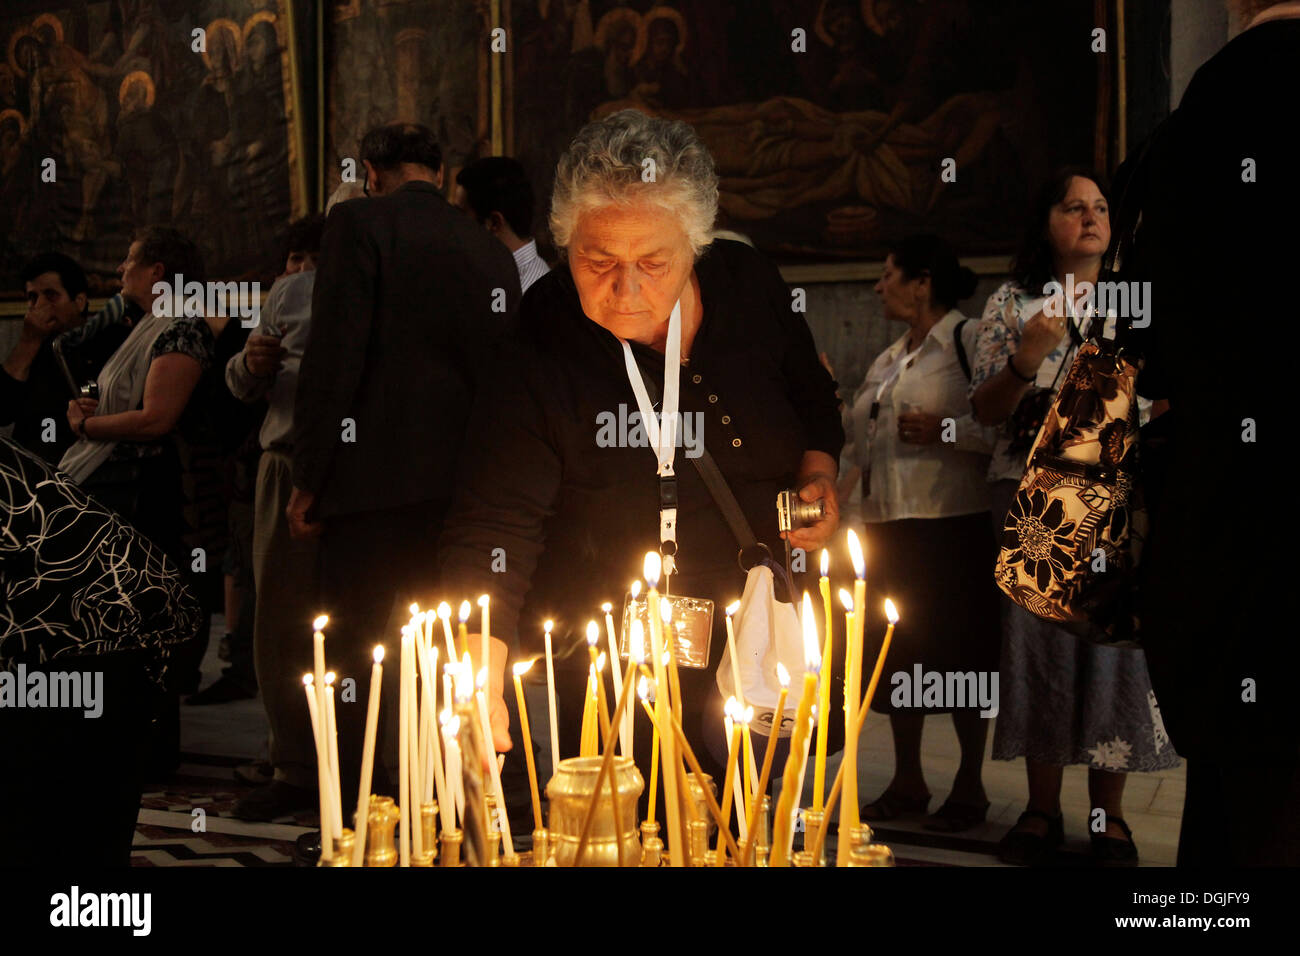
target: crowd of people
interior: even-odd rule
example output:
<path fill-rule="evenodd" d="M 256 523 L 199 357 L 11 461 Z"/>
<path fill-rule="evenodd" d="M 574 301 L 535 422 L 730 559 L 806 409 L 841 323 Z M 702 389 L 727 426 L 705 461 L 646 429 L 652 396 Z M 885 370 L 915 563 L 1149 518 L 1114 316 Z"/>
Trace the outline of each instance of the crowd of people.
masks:
<path fill-rule="evenodd" d="M 255 329 L 220 315 L 166 317 L 153 308 L 159 282 L 205 275 L 194 243 L 173 228 L 143 225 L 124 254 L 121 292 L 90 317 L 85 274 L 67 255 L 42 253 L 22 271 L 30 307 L 0 379 L 8 515 L 24 514 L 54 486 L 105 521 L 42 527 L 42 536 L 85 534 L 76 554 L 101 546 L 105 526 L 137 543 L 123 557 L 141 567 L 120 595 L 156 655 L 152 770 L 175 768 L 179 707 L 261 696 L 269 727 L 268 758 L 238 770 L 252 784 L 234 814 L 263 821 L 316 806 L 316 760 L 300 684 L 312 664 L 309 620 L 327 611 L 330 664 L 365 697 L 372 646 L 396 636 L 410 606 L 491 594 L 490 661 L 471 639 L 475 668 L 488 667 L 492 729 L 516 834 L 531 830 L 515 703 L 504 690 L 507 665 L 542 654 L 542 619 L 552 619 L 561 752 L 578 752 L 589 621 L 656 549 L 674 557 L 673 592 L 728 605 L 742 586 L 733 527 L 703 475 L 668 448 L 596 441 L 599 416 L 643 398 L 700 418 L 705 447 L 759 541 L 814 553 L 837 537 L 842 505 L 859 485 L 873 587 L 908 609 L 887 668 L 999 675 L 993 758 L 1026 760 L 1027 806 L 997 849 L 1008 864 L 1046 864 L 1063 841 L 1062 768 L 1087 765 L 1092 853 L 1099 865 L 1136 864 L 1140 854 L 1122 808 L 1126 776 L 1191 763 L 1180 860 L 1190 863 L 1296 863 L 1296 723 L 1286 718 L 1262 610 L 1272 599 L 1249 551 L 1261 541 L 1255 444 L 1242 439 L 1243 422 L 1267 419 L 1247 337 L 1232 333 L 1205 347 L 1222 317 L 1196 298 L 1202 260 L 1233 277 L 1280 276 L 1294 241 L 1267 246 L 1256 227 L 1297 200 L 1266 177 L 1266 159 L 1284 163 L 1296 141 L 1247 90 L 1267 88 L 1300 38 L 1300 14 L 1265 15 L 1199 73 L 1179 111 L 1122 170 L 1115 198 L 1100 172 L 1065 167 L 1037 191 L 1009 277 L 971 318 L 962 310 L 978 280 L 943 240 L 924 233 L 893 240 L 876 291 L 885 318 L 907 328 L 856 383 L 836 383 L 776 267 L 748 244 L 715 235 L 719 173 L 690 126 L 625 109 L 582 128 L 556 166 L 548 229 L 562 260 L 552 268 L 537 254 L 532 187 L 512 158 L 480 158 L 446 183 L 440 146 L 427 127 L 401 123 L 373 128 L 359 144 L 365 183 L 340 186 L 324 215 L 292 224 L 282 273 L 265 297 Z M 1094 644 L 1000 596 L 991 573 L 1032 443 L 1089 326 L 1059 291 L 1096 282 L 1119 235 L 1132 238 L 1131 261 L 1164 299 L 1143 338 L 1142 426 L 1155 440 L 1142 477 L 1152 517 L 1141 577 L 1141 646 Z M 896 761 L 891 783 L 861 807 L 868 823 L 916 816 L 931 830 L 961 833 L 983 822 L 990 804 L 981 777 L 990 718 L 972 706 L 907 706 L 880 692 L 872 707 L 889 716 Z M 40 635 L 13 615 L 17 553 L 32 578 L 67 547 L 14 549 L 0 542 L 7 596 L 0 662 L 49 666 L 132 644 L 127 627 L 108 637 L 72 606 L 45 615 Z M 681 671 L 684 728 L 707 772 L 722 778 L 722 701 L 714 676 L 727 642 L 717 613 L 708 668 Z M 925 716 L 950 712 L 962 754 L 947 797 L 934 813 L 920 755 Z M 340 777 L 358 779 L 364 708 L 338 709 Z M 218 609 L 228 628 L 226 672 L 200 691 L 198 669 Z M 824 507 L 820 520 L 783 532 L 772 503 L 785 488 Z M 394 713 L 386 713 L 373 790 L 393 790 Z M 1230 527 L 1195 519 L 1198 492 L 1244 516 Z M 1221 368 L 1241 369 L 1231 400 L 1207 384 Z M 1252 295 L 1262 317 L 1284 305 L 1267 286 Z M 1262 179 L 1242 186 L 1239 152 L 1248 148 Z M 386 668 L 384 701 L 396 711 L 396 668 Z M 1117 219 L 1121 193 L 1142 224 Z M 1212 574 L 1194 559 L 1223 546 Z M 650 733 L 636 735 L 639 760 L 649 761 Z M 884 632 L 871 607 L 866 634 Z"/>

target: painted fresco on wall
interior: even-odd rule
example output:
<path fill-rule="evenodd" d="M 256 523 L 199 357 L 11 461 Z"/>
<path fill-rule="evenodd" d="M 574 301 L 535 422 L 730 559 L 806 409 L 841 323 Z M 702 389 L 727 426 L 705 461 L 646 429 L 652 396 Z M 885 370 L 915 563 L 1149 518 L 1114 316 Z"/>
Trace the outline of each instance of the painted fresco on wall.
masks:
<path fill-rule="evenodd" d="M 393 121 L 418 122 L 431 128 L 438 138 L 451 177 L 468 159 L 489 153 L 479 74 L 487 42 L 483 13 L 469 0 L 333 0 L 327 58 L 327 141 L 325 179 L 327 195 L 340 183 L 343 159 L 354 159 L 359 182 L 363 177 L 358 143 L 369 128 Z"/>
<path fill-rule="evenodd" d="M 629 106 L 694 124 L 716 158 L 721 178 L 721 225 L 746 233 L 761 247 L 785 261 L 879 258 L 888 239 L 919 230 L 938 231 L 967 256 L 1007 252 L 1014 242 L 1029 185 L 1063 162 L 1088 163 L 1093 155 L 1099 57 L 1090 49 L 1095 3 L 1087 0 L 694 0 L 513 0 L 514 152 L 528 168 L 546 209 L 555 161 L 583 122 Z M 956 182 L 940 180 L 945 158 L 955 160 Z"/>
<path fill-rule="evenodd" d="M 0 13 L 0 247 L 0 272 L 5 290 L 18 290 L 17 271 L 35 252 L 53 249 L 74 256 L 94 275 L 98 292 L 108 289 L 136 226 L 161 223 L 189 232 L 201 246 L 209 276 L 226 278 L 256 275 L 271 267 L 293 211 L 306 211 L 300 182 L 291 182 L 293 116 L 286 31 L 280 0 L 116 0 L 50 5 L 40 14 L 18 17 Z M 193 51 L 193 29 L 205 30 L 206 50 Z"/>

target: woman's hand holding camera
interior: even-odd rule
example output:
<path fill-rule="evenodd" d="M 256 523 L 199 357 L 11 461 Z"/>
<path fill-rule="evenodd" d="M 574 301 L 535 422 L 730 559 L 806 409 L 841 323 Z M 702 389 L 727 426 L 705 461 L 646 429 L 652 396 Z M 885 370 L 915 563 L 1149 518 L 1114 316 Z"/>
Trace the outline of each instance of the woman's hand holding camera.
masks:
<path fill-rule="evenodd" d="M 84 397 L 70 400 L 67 411 L 67 419 L 73 432 L 80 437 L 85 438 L 84 424 L 87 419 L 95 414 L 98 404 L 96 399 Z"/>
<path fill-rule="evenodd" d="M 919 411 L 907 411 L 899 414 L 897 418 L 899 439 L 906 443 L 922 445 L 938 442 L 940 438 L 943 419 L 939 416 Z"/>

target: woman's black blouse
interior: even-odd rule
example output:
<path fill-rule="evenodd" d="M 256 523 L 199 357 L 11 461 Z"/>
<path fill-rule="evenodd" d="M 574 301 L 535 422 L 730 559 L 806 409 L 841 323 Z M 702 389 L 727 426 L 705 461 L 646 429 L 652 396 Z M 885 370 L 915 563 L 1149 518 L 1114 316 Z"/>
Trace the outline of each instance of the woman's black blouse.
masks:
<path fill-rule="evenodd" d="M 542 621 L 553 617 L 557 656 L 582 649 L 577 665 L 585 669 L 585 627 L 606 600 L 614 604 L 616 621 L 631 580 L 640 576 L 645 552 L 658 548 L 658 483 L 655 453 L 648 447 L 600 447 L 601 413 L 623 420 L 638 409 L 618 338 L 585 316 L 568 268 L 561 266 L 534 284 L 522 301 L 517 334 L 478 399 L 463 448 L 458 492 L 439 548 L 440 591 L 453 607 L 462 599 L 491 594 L 493 634 L 509 640 L 516 628 L 524 654 L 542 650 Z M 809 329 L 775 266 L 745 244 L 718 239 L 695 265 L 705 311 L 687 363 L 681 370 L 681 413 L 701 413 L 703 440 L 736 495 L 756 535 L 781 557 L 775 507 L 778 491 L 791 487 L 804 451 L 819 450 L 838 460 L 844 439 L 833 380 L 820 364 Z M 741 595 L 745 579 L 736 560 L 739 546 L 682 445 L 674 461 L 679 489 L 677 565 L 672 593 L 715 600 L 714 663 L 721 654 L 722 607 Z M 663 355 L 635 342 L 632 347 L 648 377 L 662 390 Z"/>

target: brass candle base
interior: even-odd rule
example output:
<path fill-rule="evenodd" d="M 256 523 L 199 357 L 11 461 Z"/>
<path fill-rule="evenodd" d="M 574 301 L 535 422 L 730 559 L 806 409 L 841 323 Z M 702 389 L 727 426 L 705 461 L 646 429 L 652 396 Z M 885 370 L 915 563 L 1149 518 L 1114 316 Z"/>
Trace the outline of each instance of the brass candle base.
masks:
<path fill-rule="evenodd" d="M 534 867 L 545 867 L 551 854 L 550 837 L 549 831 L 545 827 L 532 831 L 532 858 Z"/>
<path fill-rule="evenodd" d="M 802 850 L 794 852 L 792 858 L 794 867 L 813 867 L 813 853 L 809 850 Z"/>
<path fill-rule="evenodd" d="M 895 859 L 891 849 L 883 844 L 856 845 L 851 852 L 847 867 L 892 867 L 896 865 Z"/>
<path fill-rule="evenodd" d="M 488 838 L 487 865 L 491 867 L 496 867 L 501 865 L 501 858 L 500 854 L 501 846 L 501 834 L 499 830 L 491 829 L 488 832 Z"/>
<path fill-rule="evenodd" d="M 444 829 L 441 834 L 441 867 L 456 867 L 461 865 L 460 859 L 461 845 L 463 841 L 463 831 L 459 829 L 449 830 Z"/>
<path fill-rule="evenodd" d="M 520 867 L 520 858 L 518 854 L 503 856 L 500 866 L 509 867 Z"/>
<path fill-rule="evenodd" d="M 664 845 L 658 836 L 659 824 L 646 821 L 641 824 L 640 829 L 642 840 L 642 853 L 640 866 L 658 868 L 661 864 Z"/>
<path fill-rule="evenodd" d="M 417 854 L 412 851 L 410 866 L 414 867 L 426 868 L 435 866 L 435 851 L 427 850 Z"/>
<path fill-rule="evenodd" d="M 420 811 L 420 818 L 422 842 L 425 853 L 430 855 L 432 860 L 436 860 L 438 847 L 437 829 L 439 808 L 438 804 L 436 800 L 421 804 Z"/>
<path fill-rule="evenodd" d="M 804 842 L 805 847 L 811 847 L 816 842 L 822 828 L 825 824 L 825 812 L 808 810 L 804 814 L 805 827 Z M 808 865 L 825 866 L 826 862 L 823 843 L 822 851 L 817 860 Z"/>
<path fill-rule="evenodd" d="M 708 847 L 709 825 L 708 820 L 694 819 L 689 822 L 688 831 L 690 842 L 690 865 L 694 867 L 711 866 L 716 860 Z"/>
<path fill-rule="evenodd" d="M 328 861 L 321 861 L 319 865 L 330 867 L 351 867 L 352 856 L 354 845 L 354 831 L 344 827 L 341 836 L 333 838 L 333 858 Z"/>
<path fill-rule="evenodd" d="M 364 858 L 366 867 L 391 867 L 397 864 L 399 855 L 395 843 L 395 829 L 401 816 L 392 797 L 371 794 L 367 824 L 367 844 Z"/>

